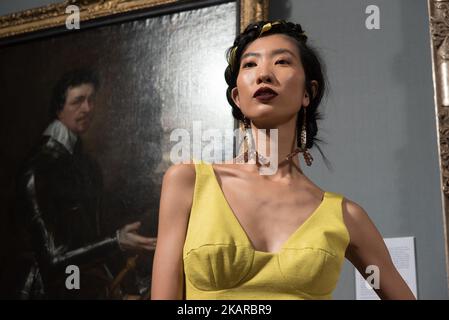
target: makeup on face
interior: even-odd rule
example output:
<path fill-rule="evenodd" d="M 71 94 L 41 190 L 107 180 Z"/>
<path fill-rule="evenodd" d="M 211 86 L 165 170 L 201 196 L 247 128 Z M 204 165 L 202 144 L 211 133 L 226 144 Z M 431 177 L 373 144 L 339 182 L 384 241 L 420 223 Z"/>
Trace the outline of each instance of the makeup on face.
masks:
<path fill-rule="evenodd" d="M 297 46 L 295 42 L 287 36 L 277 34 L 257 39 L 251 43 L 242 55 L 241 60 L 239 73 L 237 79 L 237 85 L 238 91 L 235 92 L 238 103 L 248 117 L 287 116 L 287 114 L 298 112 L 298 108 L 303 105 L 305 76 Z M 270 106 L 273 108 L 266 108 Z"/>

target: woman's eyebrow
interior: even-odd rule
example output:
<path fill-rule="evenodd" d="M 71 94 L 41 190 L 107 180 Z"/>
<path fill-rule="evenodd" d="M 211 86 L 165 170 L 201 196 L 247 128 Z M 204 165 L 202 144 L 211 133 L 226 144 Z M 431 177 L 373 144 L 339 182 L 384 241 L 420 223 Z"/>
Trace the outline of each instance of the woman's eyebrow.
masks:
<path fill-rule="evenodd" d="M 273 56 L 284 53 L 287 53 L 293 56 L 295 56 L 295 55 L 291 50 L 284 48 L 279 48 L 271 51 L 270 56 Z M 241 58 L 242 60 L 247 57 L 250 56 L 260 57 L 261 54 L 259 53 L 252 52 L 248 52 L 244 54 L 243 54 Z"/>

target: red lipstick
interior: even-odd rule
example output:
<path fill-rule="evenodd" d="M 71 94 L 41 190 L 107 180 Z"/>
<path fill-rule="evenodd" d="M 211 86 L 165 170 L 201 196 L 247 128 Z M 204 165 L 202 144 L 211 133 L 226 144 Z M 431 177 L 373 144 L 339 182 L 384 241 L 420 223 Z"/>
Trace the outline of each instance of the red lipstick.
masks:
<path fill-rule="evenodd" d="M 254 93 L 253 97 L 262 102 L 267 102 L 273 99 L 274 98 L 278 95 L 277 92 L 272 89 L 268 87 L 261 87 Z"/>

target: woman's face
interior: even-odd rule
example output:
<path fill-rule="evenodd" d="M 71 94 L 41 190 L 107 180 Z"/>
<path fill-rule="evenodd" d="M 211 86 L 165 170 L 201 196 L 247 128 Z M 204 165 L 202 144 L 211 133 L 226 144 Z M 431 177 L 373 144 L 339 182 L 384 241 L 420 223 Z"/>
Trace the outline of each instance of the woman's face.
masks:
<path fill-rule="evenodd" d="M 305 90 L 305 73 L 300 58 L 299 51 L 294 39 L 282 34 L 275 34 L 255 39 L 242 53 L 237 82 L 237 87 L 232 90 L 232 98 L 243 114 L 259 127 L 275 127 L 280 124 L 288 121 L 297 114 L 302 106 L 309 106 L 309 97 Z M 258 90 L 264 88 L 266 90 Z"/>

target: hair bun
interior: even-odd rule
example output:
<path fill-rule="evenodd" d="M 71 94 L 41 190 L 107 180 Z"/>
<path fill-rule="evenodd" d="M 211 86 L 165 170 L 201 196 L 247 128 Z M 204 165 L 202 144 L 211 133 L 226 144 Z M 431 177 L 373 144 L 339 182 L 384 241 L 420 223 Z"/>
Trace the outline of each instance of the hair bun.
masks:
<path fill-rule="evenodd" d="M 292 30 L 296 33 L 305 41 L 307 41 L 308 38 L 305 32 L 300 24 L 296 24 L 289 22 L 291 25 Z"/>

